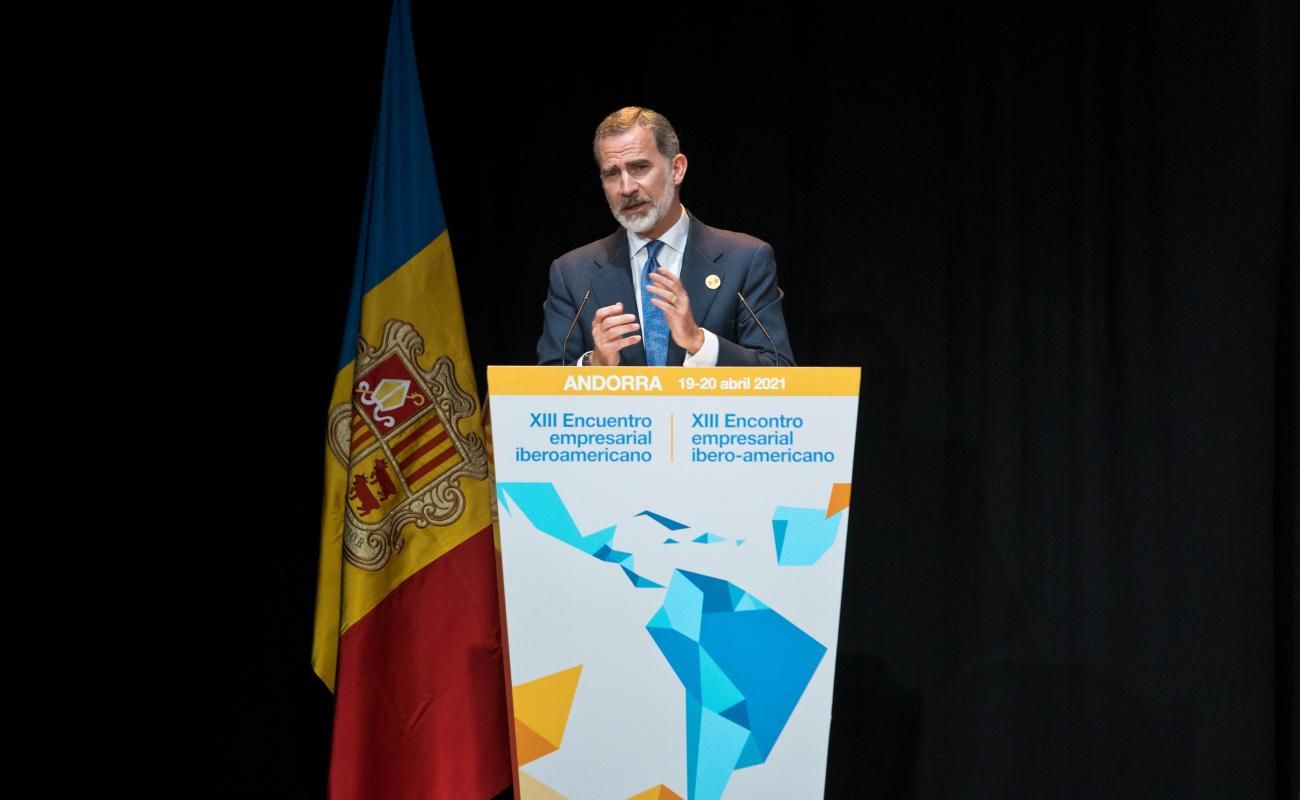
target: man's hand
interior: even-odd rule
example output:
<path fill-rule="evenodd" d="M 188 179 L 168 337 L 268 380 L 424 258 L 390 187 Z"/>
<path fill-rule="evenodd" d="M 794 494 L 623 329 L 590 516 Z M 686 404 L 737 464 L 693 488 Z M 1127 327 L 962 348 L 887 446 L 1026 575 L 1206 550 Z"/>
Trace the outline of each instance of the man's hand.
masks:
<path fill-rule="evenodd" d="M 593 349 L 591 363 L 600 366 L 618 366 L 621 362 L 621 349 L 641 341 L 642 336 L 633 334 L 640 329 L 634 314 L 622 314 L 623 305 L 621 302 L 598 309 L 593 319 L 592 332 Z"/>
<path fill-rule="evenodd" d="M 695 322 L 691 313 L 689 297 L 678 276 L 666 271 L 656 270 L 648 274 L 651 282 L 647 290 L 656 297 L 650 301 L 663 311 L 673 340 L 692 356 L 703 346 L 705 339 L 703 331 Z"/>

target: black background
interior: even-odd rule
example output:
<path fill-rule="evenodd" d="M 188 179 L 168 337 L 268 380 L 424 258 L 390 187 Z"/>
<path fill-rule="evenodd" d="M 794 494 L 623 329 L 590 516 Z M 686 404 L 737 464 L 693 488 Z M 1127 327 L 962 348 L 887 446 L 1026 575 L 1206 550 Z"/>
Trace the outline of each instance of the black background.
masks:
<path fill-rule="evenodd" d="M 637 21 L 595 15 L 565 23 L 491 9 L 449 17 L 433 3 L 415 3 L 414 27 L 428 120 L 480 389 L 486 364 L 532 364 L 551 259 L 614 230 L 590 157 L 590 134 L 603 115 L 627 103 L 654 107 L 674 121 L 690 163 L 682 198 L 701 221 L 765 238 L 776 248 L 793 347 L 801 365 L 862 365 L 863 379 L 827 788 L 827 797 L 1294 797 L 1300 786 L 1296 748 L 1296 509 L 1297 9 L 1285 0 L 1254 0 L 1211 8 L 1147 2 L 1059 7 L 872 8 L 848 17 L 781 12 L 689 23 L 669 11 Z M 260 175 L 247 186 L 248 216 L 213 237 L 250 242 L 240 257 L 253 329 L 292 341 L 292 354 L 244 360 L 297 398 L 278 423 L 274 489 L 259 506 L 260 569 L 241 575 L 236 620 L 233 792 L 321 797 L 327 769 L 331 700 L 309 669 L 325 413 L 341 336 L 379 93 L 388 10 L 381 2 L 304 9 L 245 87 L 231 87 L 219 126 Z"/>

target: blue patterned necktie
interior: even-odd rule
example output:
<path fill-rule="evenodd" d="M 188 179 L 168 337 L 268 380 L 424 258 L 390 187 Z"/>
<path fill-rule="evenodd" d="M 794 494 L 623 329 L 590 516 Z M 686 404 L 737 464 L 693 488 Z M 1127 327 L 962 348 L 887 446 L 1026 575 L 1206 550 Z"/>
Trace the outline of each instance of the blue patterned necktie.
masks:
<path fill-rule="evenodd" d="M 662 366 L 666 365 L 669 330 L 663 311 L 651 303 L 655 296 L 646 290 L 651 283 L 649 276 L 650 272 L 659 268 L 657 255 L 664 243 L 655 239 L 646 245 L 648 257 L 642 271 L 640 288 L 642 303 L 642 328 L 643 340 L 648 366 Z"/>

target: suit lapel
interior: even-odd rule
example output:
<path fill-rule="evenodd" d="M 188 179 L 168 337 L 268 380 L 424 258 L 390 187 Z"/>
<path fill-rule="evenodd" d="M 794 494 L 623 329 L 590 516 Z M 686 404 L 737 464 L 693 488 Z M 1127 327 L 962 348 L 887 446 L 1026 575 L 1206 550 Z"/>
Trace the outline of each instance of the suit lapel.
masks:
<path fill-rule="evenodd" d="M 689 231 L 680 278 L 690 300 L 692 315 L 697 325 L 702 325 L 719 291 L 727 290 L 725 286 L 714 289 L 708 288 L 705 282 L 715 263 L 722 254 L 721 250 L 708 232 L 708 228 L 692 216 L 689 220 Z M 686 351 L 670 339 L 667 360 L 668 365 L 680 365 L 686 358 Z"/>
<path fill-rule="evenodd" d="M 592 281 L 592 291 L 598 308 L 622 302 L 625 313 L 636 314 L 637 306 L 635 290 L 631 276 L 631 265 L 626 233 L 620 230 L 607 240 L 604 253 L 596 259 L 597 269 Z M 646 366 L 646 357 L 643 344 L 638 342 L 621 350 L 622 364 L 630 366 Z"/>

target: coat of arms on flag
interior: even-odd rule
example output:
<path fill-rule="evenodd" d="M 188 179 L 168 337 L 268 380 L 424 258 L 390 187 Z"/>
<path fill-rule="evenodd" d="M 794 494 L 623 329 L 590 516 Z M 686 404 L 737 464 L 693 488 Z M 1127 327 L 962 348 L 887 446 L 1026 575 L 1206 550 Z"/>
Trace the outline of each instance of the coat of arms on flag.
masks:
<path fill-rule="evenodd" d="M 362 570 L 380 570 L 403 546 L 401 531 L 407 526 L 449 525 L 459 518 L 465 506 L 460 478 L 485 479 L 488 474 L 487 454 L 480 436 L 460 432 L 458 421 L 476 412 L 475 400 L 458 386 L 453 360 L 442 355 L 427 372 L 418 365 L 424 350 L 424 339 L 411 323 L 390 319 L 385 325 L 381 343 L 372 347 L 363 338 L 358 341 L 352 402 L 332 409 L 329 420 L 329 447 L 334 456 L 348 469 L 348 498 L 343 537 L 345 559 Z"/>

